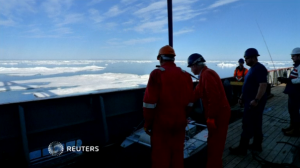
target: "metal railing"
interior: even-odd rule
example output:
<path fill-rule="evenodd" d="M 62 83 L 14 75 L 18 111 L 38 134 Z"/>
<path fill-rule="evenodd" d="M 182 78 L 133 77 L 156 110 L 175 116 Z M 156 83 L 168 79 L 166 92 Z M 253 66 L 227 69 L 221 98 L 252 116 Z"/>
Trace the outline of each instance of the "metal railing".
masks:
<path fill-rule="evenodd" d="M 288 68 L 284 68 L 273 70 L 269 70 L 268 73 L 268 83 L 272 84 L 270 85 L 272 86 L 276 86 L 280 84 L 282 84 L 276 79 L 279 77 L 288 77 L 288 73 L 289 75 L 293 67 L 286 67 Z"/>

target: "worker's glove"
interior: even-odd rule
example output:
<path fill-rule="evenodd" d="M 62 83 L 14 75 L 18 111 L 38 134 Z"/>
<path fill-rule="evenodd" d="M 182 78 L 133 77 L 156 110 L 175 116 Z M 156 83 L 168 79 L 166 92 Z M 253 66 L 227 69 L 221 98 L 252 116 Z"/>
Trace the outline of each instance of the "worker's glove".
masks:
<path fill-rule="evenodd" d="M 280 81 L 282 83 L 291 83 L 291 79 L 290 78 L 278 77 L 278 81 Z"/>
<path fill-rule="evenodd" d="M 215 123 L 215 119 L 211 118 L 208 118 L 206 122 L 207 122 L 207 126 L 209 130 L 213 130 L 217 129 L 217 127 Z"/>
<path fill-rule="evenodd" d="M 145 132 L 150 136 L 152 135 L 152 130 L 148 128 L 144 127 Z"/>

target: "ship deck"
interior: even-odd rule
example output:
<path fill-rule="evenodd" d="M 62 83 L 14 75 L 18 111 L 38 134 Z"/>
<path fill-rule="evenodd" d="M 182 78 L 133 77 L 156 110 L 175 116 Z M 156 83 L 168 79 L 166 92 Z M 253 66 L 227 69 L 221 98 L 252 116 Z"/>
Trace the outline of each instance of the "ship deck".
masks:
<path fill-rule="evenodd" d="M 285 83 L 280 85 L 272 88 L 271 92 L 274 96 L 268 99 L 263 116 L 263 128 L 264 138 L 262 146 L 264 150 L 260 153 L 256 153 L 254 157 L 249 150 L 246 156 L 242 156 L 232 155 L 229 152 L 229 147 L 233 146 L 237 146 L 239 143 L 240 137 L 242 130 L 242 119 L 237 120 L 229 125 L 227 138 L 225 148 L 223 155 L 223 164 L 224 168 L 257 168 L 262 167 L 268 162 L 279 164 L 292 164 L 295 166 L 299 166 L 299 157 L 296 157 L 297 153 L 297 149 L 290 144 L 294 145 L 299 146 L 300 142 L 300 137 L 293 137 L 285 136 L 281 130 L 281 128 L 289 126 L 289 115 L 287 105 L 288 97 L 286 94 L 282 93 L 285 87 Z M 291 144 L 281 143 L 276 143 L 279 141 L 287 142 Z M 254 158 L 258 158 L 258 162 L 256 159 Z M 258 156 L 261 158 L 256 157 Z"/>

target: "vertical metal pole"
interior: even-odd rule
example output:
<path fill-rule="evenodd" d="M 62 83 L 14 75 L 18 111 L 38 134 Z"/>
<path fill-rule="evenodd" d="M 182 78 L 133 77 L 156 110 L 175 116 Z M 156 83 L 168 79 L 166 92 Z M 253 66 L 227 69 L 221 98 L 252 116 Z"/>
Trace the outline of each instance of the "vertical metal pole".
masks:
<path fill-rule="evenodd" d="M 20 120 L 21 134 L 23 147 L 24 157 L 25 155 L 25 159 L 27 166 L 29 163 L 29 155 L 28 142 L 26 128 L 25 118 L 24 114 L 24 110 L 20 105 L 18 106 L 19 110 L 19 116 Z"/>
<path fill-rule="evenodd" d="M 168 25 L 169 41 L 169 45 L 173 47 L 173 27 L 172 12 L 172 0 L 167 0 L 168 14 Z"/>
<path fill-rule="evenodd" d="M 105 139 L 106 144 L 109 140 L 108 130 L 106 120 L 106 116 L 104 104 L 103 98 L 104 97 L 100 96 L 100 100 L 101 112 L 103 124 L 104 133 Z"/>

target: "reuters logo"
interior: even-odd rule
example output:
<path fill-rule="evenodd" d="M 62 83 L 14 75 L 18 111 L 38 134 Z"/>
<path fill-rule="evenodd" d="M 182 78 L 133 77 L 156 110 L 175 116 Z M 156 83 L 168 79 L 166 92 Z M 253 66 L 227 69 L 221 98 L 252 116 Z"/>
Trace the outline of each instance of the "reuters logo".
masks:
<path fill-rule="evenodd" d="M 62 154 L 64 150 L 64 149 L 63 145 L 59 142 L 57 141 L 53 141 L 55 142 L 50 143 L 48 147 L 48 149 L 49 153 L 53 156 L 58 156 Z"/>

